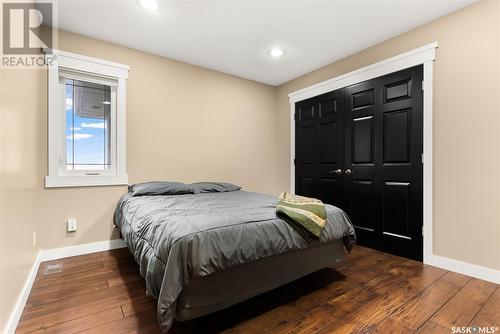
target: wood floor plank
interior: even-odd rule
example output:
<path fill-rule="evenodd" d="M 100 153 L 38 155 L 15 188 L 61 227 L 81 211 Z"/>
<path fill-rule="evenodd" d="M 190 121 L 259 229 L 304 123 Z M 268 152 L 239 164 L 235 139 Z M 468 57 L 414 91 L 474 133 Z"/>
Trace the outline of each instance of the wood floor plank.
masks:
<path fill-rule="evenodd" d="M 121 275 L 119 277 L 111 278 L 107 280 L 107 284 L 109 287 L 113 287 L 118 285 L 122 285 L 126 283 L 134 282 L 142 280 L 142 277 L 136 272 L 133 273 Z"/>
<path fill-rule="evenodd" d="M 61 278 L 47 278 L 40 282 L 35 282 L 30 295 L 31 296 L 35 297 L 60 291 L 76 288 L 90 284 L 99 283 L 107 283 L 108 280 L 120 278 L 132 274 L 138 274 L 137 267 L 135 266 L 131 266 L 128 268 L 123 270 L 113 269 L 98 269 L 91 273 L 86 273 L 83 275 L 79 275 Z"/>
<path fill-rule="evenodd" d="M 368 300 L 357 307 L 348 311 L 346 306 L 344 309 L 345 317 L 340 319 L 344 320 L 340 323 L 334 323 L 328 324 L 316 333 L 329 333 L 333 332 L 346 333 L 364 333 L 380 322 L 401 305 L 415 292 L 401 290 L 388 292 L 381 295 L 380 294 L 375 297 Z"/>
<path fill-rule="evenodd" d="M 118 258 L 119 257 L 125 258 L 129 258 L 131 257 L 131 253 L 129 249 L 127 248 L 117 248 L 119 249 L 115 249 L 96 253 L 95 252 L 96 256 L 99 256 L 103 258 L 110 257 Z"/>
<path fill-rule="evenodd" d="M 42 281 L 46 279 L 52 278 L 63 278 L 72 275 L 78 275 L 84 272 L 93 272 L 103 267 L 102 261 L 97 261 L 92 260 L 88 261 L 84 261 L 77 263 L 73 263 L 67 264 L 63 263 L 63 270 L 59 273 L 55 273 L 45 276 L 43 272 L 49 264 L 45 263 L 41 264 L 39 273 L 36 278 L 36 282 Z"/>
<path fill-rule="evenodd" d="M 145 292 L 144 286 L 144 282 L 134 282 L 97 291 L 91 294 L 85 294 L 67 298 L 57 303 L 49 303 L 35 307 L 25 313 L 28 318 L 71 308 L 76 307 L 83 307 L 89 304 L 93 305 L 102 300 L 112 299 L 118 299 L 129 296 L 133 292 L 140 290 Z"/>
<path fill-rule="evenodd" d="M 499 321 L 500 290 L 497 285 L 363 247 L 356 246 L 346 260 L 336 264 L 333 269 L 321 270 L 284 286 L 219 312 L 186 322 L 174 322 L 170 334 L 227 333 L 329 334 L 333 333 L 368 334 L 385 333 L 450 333 L 451 324 L 484 326 L 497 325 Z M 156 300 L 145 295 L 145 282 L 140 276 L 137 264 L 127 248 L 48 262 L 41 266 L 16 333 L 160 333 L 156 318 Z M 45 265 L 63 262 L 63 272 L 46 276 L 42 274 Z"/>
<path fill-rule="evenodd" d="M 434 284 L 417 295 L 388 318 L 387 321 L 392 322 L 393 320 L 413 330 L 416 330 L 426 321 L 463 287 L 471 278 L 460 274 L 448 272 Z M 378 327 L 387 327 L 384 323 Z"/>
<path fill-rule="evenodd" d="M 436 323 L 432 322 L 428 321 L 430 322 L 427 322 L 418 329 L 415 333 L 416 334 L 447 334 L 451 333 L 451 328 L 449 327 L 444 327 Z"/>
<path fill-rule="evenodd" d="M 155 299 L 149 296 L 145 295 L 140 297 L 135 298 L 127 303 L 121 305 L 122 310 L 124 317 L 130 317 L 147 310 L 151 311 L 156 314 L 156 310 L 157 304 Z"/>
<path fill-rule="evenodd" d="M 103 257 L 101 261 L 103 267 L 106 268 L 119 268 L 131 263 L 130 258 L 122 257 L 115 257 L 109 256 L 111 257 Z M 134 264 L 136 265 L 135 262 L 134 260 Z"/>
<path fill-rule="evenodd" d="M 111 321 L 122 319 L 123 317 L 122 311 L 120 307 L 116 307 L 91 314 L 71 320 L 49 327 L 44 327 L 31 333 L 38 334 L 44 333 L 47 334 L 71 334 L 80 332 L 91 328 L 97 326 L 107 323 Z"/>
<path fill-rule="evenodd" d="M 128 317 L 123 319 L 115 320 L 105 323 L 82 331 L 79 333 L 86 334 L 120 333 L 121 334 L 137 333 L 144 334 L 155 333 L 157 334 L 161 331 L 156 321 L 156 316 L 154 312 L 146 311 L 136 315 L 135 317 Z"/>
<path fill-rule="evenodd" d="M 37 308 L 42 307 L 47 304 L 64 300 L 73 297 L 86 294 L 90 294 L 97 291 L 106 289 L 109 287 L 107 283 L 100 281 L 95 282 L 89 282 L 85 284 L 76 284 L 71 287 L 64 287 L 50 293 L 35 295 L 37 296 L 31 296 L 25 306 L 25 309 L 29 311 Z"/>
<path fill-rule="evenodd" d="M 284 321 L 279 325 L 272 328 L 271 332 L 274 333 L 285 334 L 289 333 L 292 334 L 317 333 L 322 326 L 326 323 L 330 323 L 338 321 L 330 310 L 329 308 L 321 307 L 316 307 L 315 309 L 300 316 L 294 321 Z"/>
<path fill-rule="evenodd" d="M 494 292 L 472 321 L 469 324 L 469 326 L 494 327 L 500 328 L 500 287 L 497 286 L 496 290 Z"/>
<path fill-rule="evenodd" d="M 119 267 L 104 267 L 91 271 L 82 272 L 76 273 L 70 273 L 64 276 L 55 276 L 51 275 L 46 277 L 42 280 L 37 280 L 34 284 L 34 288 L 41 288 L 52 287 L 57 284 L 69 284 L 72 282 L 83 282 L 84 280 L 88 280 L 93 281 L 101 278 L 106 281 L 108 278 L 119 277 L 124 274 L 138 272 L 136 263 L 123 264 L 123 265 Z"/>
<path fill-rule="evenodd" d="M 437 312 L 428 321 L 449 329 L 453 326 L 467 326 L 487 301 L 497 286 L 497 284 L 473 278 L 459 291 Z"/>
<path fill-rule="evenodd" d="M 345 275 L 351 277 L 351 275 L 358 273 L 366 273 L 368 268 L 370 268 L 370 272 L 381 273 L 385 271 L 401 261 L 401 258 L 393 257 L 386 257 L 385 254 L 379 253 L 373 253 L 375 254 L 361 256 L 353 260 L 347 261 L 343 261 L 340 263 L 335 265 L 334 268 Z M 365 280 L 361 275 L 360 280 Z M 359 246 L 354 249 L 360 248 Z"/>
<path fill-rule="evenodd" d="M 56 303 L 51 303 L 40 307 L 34 310 L 23 313 L 19 327 L 24 329 L 27 332 L 40 329 L 44 327 L 48 327 L 94 313 L 98 311 L 120 306 L 129 302 L 133 299 L 145 294 L 145 290 L 140 282 L 135 282 L 130 285 L 119 286 L 111 288 L 91 294 L 78 296 Z"/>
<path fill-rule="evenodd" d="M 41 263 L 41 266 L 45 264 L 50 265 L 60 263 L 64 263 L 64 265 L 77 265 L 83 263 L 94 262 L 98 262 L 102 259 L 100 259 L 100 254 L 98 253 L 92 253 L 90 254 L 80 255 L 76 256 L 68 257 L 61 259 L 57 259 L 53 260 L 45 261 Z"/>
<path fill-rule="evenodd" d="M 402 334 L 413 333 L 414 329 L 408 327 L 394 318 L 388 317 L 378 324 L 368 329 L 367 333 L 372 334 Z"/>

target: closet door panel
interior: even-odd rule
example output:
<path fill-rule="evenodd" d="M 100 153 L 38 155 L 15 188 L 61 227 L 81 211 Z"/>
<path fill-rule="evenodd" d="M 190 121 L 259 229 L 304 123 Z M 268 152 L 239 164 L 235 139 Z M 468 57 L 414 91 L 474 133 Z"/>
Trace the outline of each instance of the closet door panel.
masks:
<path fill-rule="evenodd" d="M 297 103 L 295 116 L 296 130 L 296 155 L 295 159 L 296 181 L 296 194 L 314 197 L 321 199 L 324 203 L 340 206 L 345 206 L 345 184 L 342 174 L 344 159 L 344 100 L 343 89 L 325 94 Z"/>
<path fill-rule="evenodd" d="M 346 142 L 345 168 L 350 172 L 346 176 L 348 198 L 349 202 L 345 207 L 355 226 L 358 236 L 358 243 L 388 252 L 418 260 L 422 259 L 422 176 L 422 93 L 421 89 L 422 67 L 419 66 L 347 87 L 345 93 Z M 368 183 L 371 188 L 371 197 L 361 190 Z"/>

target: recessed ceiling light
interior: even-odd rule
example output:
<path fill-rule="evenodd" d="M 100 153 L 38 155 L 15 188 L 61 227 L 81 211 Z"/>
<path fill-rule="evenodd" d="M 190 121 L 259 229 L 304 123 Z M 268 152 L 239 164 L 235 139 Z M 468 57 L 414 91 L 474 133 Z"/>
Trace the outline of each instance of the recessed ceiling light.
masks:
<path fill-rule="evenodd" d="M 269 54 L 273 57 L 276 58 L 281 57 L 283 54 L 284 53 L 282 49 L 276 47 L 271 50 Z"/>
<path fill-rule="evenodd" d="M 158 10 L 159 6 L 159 4 L 158 0 L 138 0 L 141 6 L 148 10 Z"/>

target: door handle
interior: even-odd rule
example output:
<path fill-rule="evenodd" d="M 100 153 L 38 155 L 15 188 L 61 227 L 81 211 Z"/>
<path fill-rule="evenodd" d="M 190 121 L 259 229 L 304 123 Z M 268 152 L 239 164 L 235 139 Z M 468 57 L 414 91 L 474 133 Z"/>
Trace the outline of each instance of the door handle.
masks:
<path fill-rule="evenodd" d="M 338 170 L 333 170 L 328 173 L 333 174 L 339 175 L 342 174 L 342 170 L 340 169 L 336 169 Z"/>
<path fill-rule="evenodd" d="M 344 173 L 346 174 L 344 175 L 351 175 L 352 174 L 352 170 L 348 169 L 347 170 L 346 169 Z"/>

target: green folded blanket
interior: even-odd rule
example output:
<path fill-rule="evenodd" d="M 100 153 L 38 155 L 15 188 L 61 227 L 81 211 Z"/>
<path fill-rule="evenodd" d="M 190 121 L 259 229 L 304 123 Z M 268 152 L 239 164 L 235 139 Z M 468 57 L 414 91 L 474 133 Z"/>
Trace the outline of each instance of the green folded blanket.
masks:
<path fill-rule="evenodd" d="M 276 207 L 276 211 L 278 216 L 286 221 L 299 233 L 308 241 L 319 238 L 320 235 L 326 223 L 326 210 L 324 205 L 321 201 L 317 199 L 299 196 L 287 193 L 281 193 Z"/>

